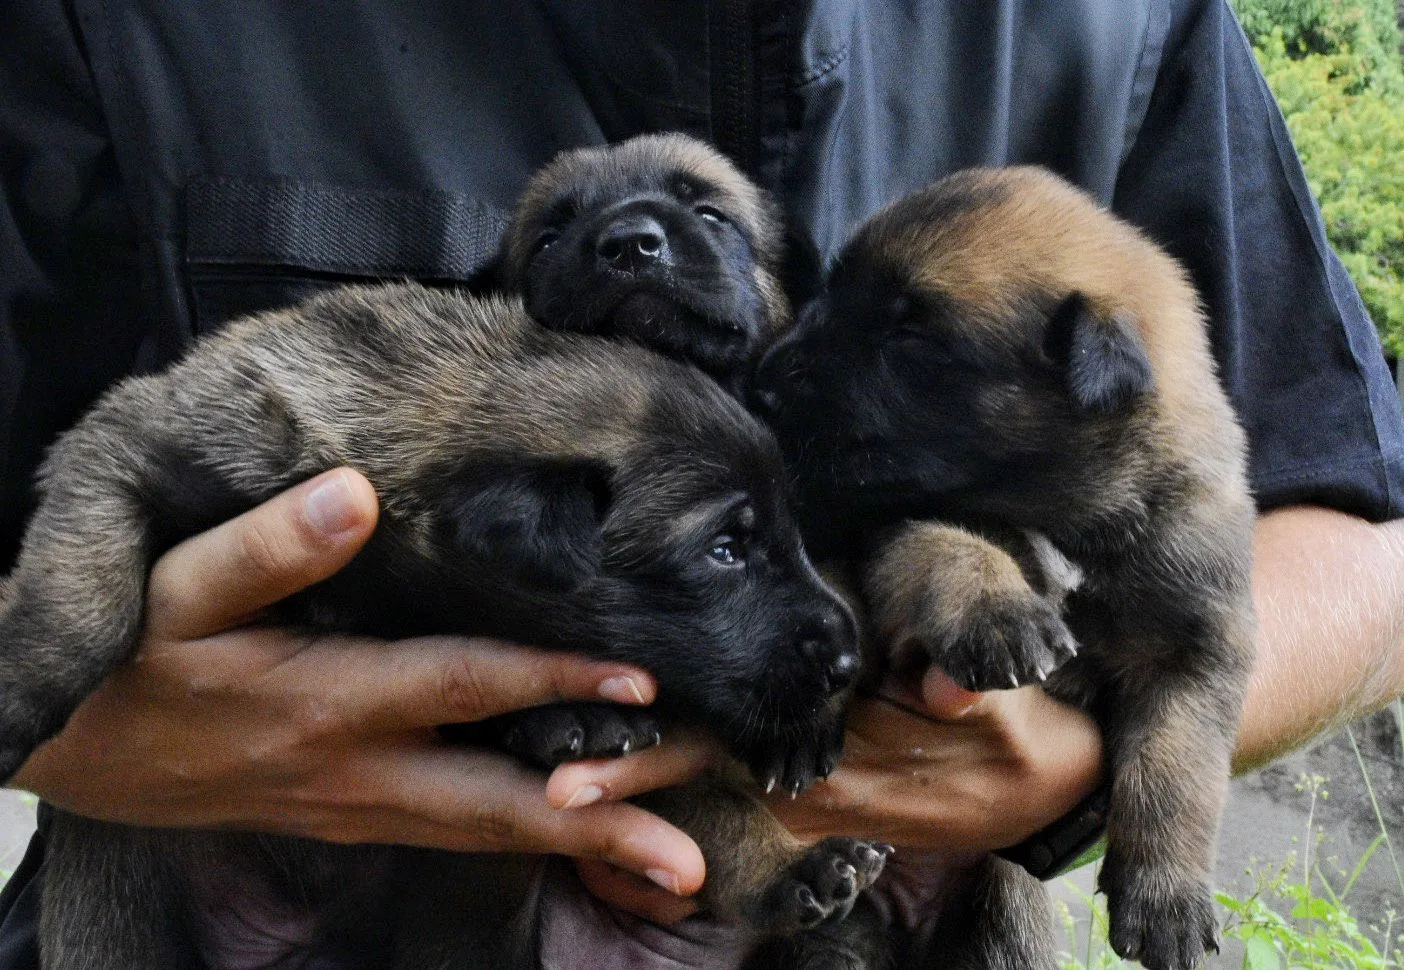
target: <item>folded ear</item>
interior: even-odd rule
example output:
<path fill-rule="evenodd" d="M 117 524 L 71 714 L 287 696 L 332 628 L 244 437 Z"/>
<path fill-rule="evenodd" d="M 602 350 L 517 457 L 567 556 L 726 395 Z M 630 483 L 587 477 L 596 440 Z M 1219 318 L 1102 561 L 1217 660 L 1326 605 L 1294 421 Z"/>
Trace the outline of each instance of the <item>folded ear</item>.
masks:
<path fill-rule="evenodd" d="M 587 460 L 510 460 L 468 464 L 454 479 L 449 489 L 447 513 L 451 540 L 470 561 L 520 584 L 563 590 L 577 586 L 597 573 L 602 553 L 602 524 L 610 503 L 610 469 L 605 463 Z"/>
<path fill-rule="evenodd" d="M 1045 351 L 1064 372 L 1068 391 L 1078 407 L 1087 412 L 1105 414 L 1119 410 L 1153 386 L 1153 375 L 1144 344 L 1132 322 L 1119 316 L 1104 317 L 1097 314 L 1081 293 L 1074 292 L 1055 309 L 1050 317 L 1045 337 Z"/>

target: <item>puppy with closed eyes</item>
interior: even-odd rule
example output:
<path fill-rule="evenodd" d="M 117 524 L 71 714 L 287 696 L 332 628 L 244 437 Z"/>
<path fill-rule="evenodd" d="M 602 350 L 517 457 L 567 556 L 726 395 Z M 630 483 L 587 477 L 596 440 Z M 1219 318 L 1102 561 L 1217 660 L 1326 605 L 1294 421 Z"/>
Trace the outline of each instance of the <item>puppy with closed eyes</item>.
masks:
<path fill-rule="evenodd" d="M 614 145 L 577 149 L 561 153 L 528 183 L 504 239 L 500 261 L 501 282 L 509 292 L 519 293 L 533 318 L 551 329 L 632 339 L 674 358 L 693 363 L 729 387 L 753 365 L 760 351 L 791 323 L 789 304 L 779 282 L 783 234 L 779 211 L 770 198 L 708 144 L 681 134 L 640 136 Z"/>
<path fill-rule="evenodd" d="M 798 473 L 807 538 L 868 546 L 863 589 L 874 625 L 899 662 L 914 655 L 939 666 L 970 690 L 988 690 L 1034 682 L 1094 715 L 1104 734 L 1109 798 L 1107 850 L 1099 885 L 1108 895 L 1113 948 L 1155 970 L 1189 970 L 1217 943 L 1208 879 L 1253 649 L 1254 619 L 1249 586 L 1254 508 L 1246 485 L 1244 437 L 1216 376 L 1203 313 L 1184 271 L 1152 242 L 1049 172 L 1018 168 L 962 172 L 890 206 L 859 228 L 832 268 L 825 293 L 767 353 L 757 371 L 751 398 L 777 431 Z M 1043 889 L 1017 866 L 991 857 L 913 956 L 911 966 L 1054 967 Z"/>

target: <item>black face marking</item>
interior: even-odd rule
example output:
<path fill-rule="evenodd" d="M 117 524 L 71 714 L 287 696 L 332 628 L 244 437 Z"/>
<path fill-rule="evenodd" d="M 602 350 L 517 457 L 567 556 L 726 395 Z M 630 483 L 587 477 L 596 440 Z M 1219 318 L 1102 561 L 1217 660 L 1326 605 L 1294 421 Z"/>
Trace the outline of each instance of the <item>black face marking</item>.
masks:
<path fill-rule="evenodd" d="M 887 243 L 875 250 L 866 242 L 877 234 L 860 233 L 837 262 L 824 295 L 803 310 L 798 325 L 768 350 L 756 368 L 747 392 L 754 408 L 772 425 L 795 467 L 807 532 L 821 555 L 842 547 L 846 537 L 913 515 L 993 515 L 1022 524 L 1058 515 L 1051 496 L 1065 495 L 1080 482 L 1092 488 L 1117 460 L 1129 404 L 1149 386 L 1150 367 L 1133 329 L 1089 316 L 1082 300 L 1013 293 L 1006 319 L 996 319 L 911 276 L 915 268 L 892 264 Z M 894 220 L 905 225 L 907 213 L 897 212 Z"/>
<path fill-rule="evenodd" d="M 508 265 L 508 287 L 521 289 L 532 317 L 550 328 L 629 338 L 697 365 L 727 383 L 749 363 L 777 324 L 774 314 L 785 314 L 773 276 L 776 267 L 759 264 L 758 232 L 773 234 L 773 228 L 751 224 L 751 219 L 769 216 L 728 195 L 723 186 L 669 161 L 669 154 L 626 156 L 623 148 L 598 150 L 595 163 L 567 167 L 539 212 L 522 211 L 507 238 L 526 241 L 517 266 Z M 695 149 L 713 165 L 727 164 L 700 143 Z M 770 291 L 761 283 L 768 275 Z"/>

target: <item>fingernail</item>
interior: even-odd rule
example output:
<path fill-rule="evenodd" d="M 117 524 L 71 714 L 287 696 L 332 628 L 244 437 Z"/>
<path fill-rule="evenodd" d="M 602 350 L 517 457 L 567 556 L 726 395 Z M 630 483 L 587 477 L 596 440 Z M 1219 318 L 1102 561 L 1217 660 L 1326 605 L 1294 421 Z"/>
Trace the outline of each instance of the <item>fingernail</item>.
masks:
<path fill-rule="evenodd" d="M 582 807 L 592 804 L 600 800 L 604 793 L 602 787 L 591 784 L 587 784 L 575 790 L 564 805 L 562 809 L 570 809 Z"/>
<path fill-rule="evenodd" d="M 645 873 L 646 877 L 654 883 L 675 895 L 680 895 L 680 887 L 677 875 L 666 870 L 658 869 L 648 869 Z"/>
<path fill-rule="evenodd" d="M 332 476 L 318 485 L 307 495 L 304 508 L 307 521 L 317 530 L 327 537 L 334 537 L 355 527 L 361 521 L 361 514 L 344 472 Z"/>
<path fill-rule="evenodd" d="M 598 692 L 604 698 L 618 703 L 642 705 L 646 703 L 644 697 L 633 679 L 626 676 L 621 676 L 605 680 L 599 685 Z"/>

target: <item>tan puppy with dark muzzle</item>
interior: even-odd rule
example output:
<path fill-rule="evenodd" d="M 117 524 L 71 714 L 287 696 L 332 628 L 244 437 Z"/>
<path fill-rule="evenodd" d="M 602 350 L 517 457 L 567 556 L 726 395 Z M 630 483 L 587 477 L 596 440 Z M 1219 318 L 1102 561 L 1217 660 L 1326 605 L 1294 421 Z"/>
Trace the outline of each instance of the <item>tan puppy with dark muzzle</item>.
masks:
<path fill-rule="evenodd" d="M 1109 897 L 1112 946 L 1156 970 L 1193 968 L 1216 939 L 1209 877 L 1255 632 L 1249 585 L 1254 508 L 1246 486 L 1244 438 L 1218 381 L 1196 295 L 1181 268 L 1146 238 L 1046 171 L 1015 169 L 959 173 L 884 210 L 858 230 L 835 264 L 824 295 L 762 361 L 752 393 L 796 463 L 809 541 L 870 548 L 865 591 L 875 624 L 902 660 L 917 652 L 974 691 L 1045 681 L 1050 694 L 1088 709 L 1104 731 L 1110 799 L 1107 853 L 1099 882 Z M 1042 895 L 1018 867 L 993 859 L 976 878 L 977 897 L 949 911 L 918 966 L 999 967 L 1055 966 L 1046 932 L 1031 952 L 1026 949 Z"/>
<path fill-rule="evenodd" d="M 130 657 L 140 637 L 147 572 L 161 551 L 331 467 L 352 465 L 375 485 L 382 509 L 375 537 L 346 569 L 280 606 L 279 621 L 394 638 L 431 633 L 487 635 L 645 665 L 659 680 L 658 716 L 711 730 L 762 779 L 811 780 L 838 760 L 842 699 L 858 667 L 853 617 L 810 567 L 787 506 L 781 457 L 772 435 L 709 377 L 637 346 L 548 331 L 530 320 L 518 301 L 486 300 L 408 284 L 341 289 L 293 309 L 238 321 L 199 343 L 170 371 L 121 383 L 55 445 L 43 468 L 39 504 L 0 606 L 0 777 L 8 777 L 106 675 Z M 530 887 L 535 860 L 324 844 L 269 836 L 125 828 L 56 812 L 49 838 L 40 947 L 45 970 L 173 970 L 248 966 L 250 939 L 271 965 L 292 966 L 329 951 L 400 969 L 534 966 Z M 882 867 L 882 849 L 850 838 L 801 847 L 744 787 L 742 771 L 652 800 L 697 838 L 710 865 L 705 902 L 763 932 L 791 932 L 845 910 Z M 503 718 L 485 736 L 537 760 L 618 754 L 658 738 L 651 713 L 603 705 L 554 705 Z M 308 927 L 308 938 L 283 939 L 289 925 Z"/>

